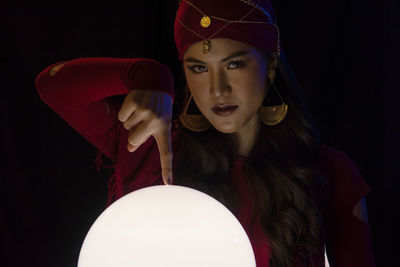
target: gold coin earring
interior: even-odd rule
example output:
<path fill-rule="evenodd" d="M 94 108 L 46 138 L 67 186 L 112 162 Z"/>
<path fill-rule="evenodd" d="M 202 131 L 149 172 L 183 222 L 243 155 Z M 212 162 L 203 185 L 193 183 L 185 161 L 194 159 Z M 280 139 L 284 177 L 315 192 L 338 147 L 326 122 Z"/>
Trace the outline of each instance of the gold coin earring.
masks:
<path fill-rule="evenodd" d="M 282 103 L 282 104 L 278 105 L 268 106 L 264 106 L 259 109 L 259 113 L 260 119 L 265 125 L 272 126 L 279 124 L 286 117 L 288 109 L 288 105 L 284 102 L 273 82 L 275 77 L 275 70 L 271 70 L 269 73 L 270 81 L 268 87 L 272 86 L 278 95 Z"/>
<path fill-rule="evenodd" d="M 201 132 L 207 130 L 211 125 L 204 115 L 200 114 L 187 114 L 187 110 L 192 99 L 192 95 L 190 95 L 190 97 L 188 101 L 182 114 L 179 115 L 180 122 L 181 122 L 183 126 L 192 131 L 197 132 Z"/>

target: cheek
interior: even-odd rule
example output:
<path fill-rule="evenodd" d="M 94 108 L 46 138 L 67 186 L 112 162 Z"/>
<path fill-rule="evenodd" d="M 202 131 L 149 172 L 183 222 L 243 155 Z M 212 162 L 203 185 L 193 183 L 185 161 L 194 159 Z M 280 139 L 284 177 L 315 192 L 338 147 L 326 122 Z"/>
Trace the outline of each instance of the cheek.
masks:
<path fill-rule="evenodd" d="M 186 81 L 192 95 L 197 95 L 198 92 L 204 91 L 205 84 L 205 80 L 204 79 L 201 75 L 197 75 L 190 72 L 190 71 L 185 69 L 185 75 Z"/>
<path fill-rule="evenodd" d="M 193 96 L 194 98 L 198 98 L 196 97 L 200 96 L 205 92 L 204 83 L 202 83 L 198 81 L 189 79 L 187 82 L 190 92 Z"/>
<path fill-rule="evenodd" d="M 236 77 L 232 81 L 236 86 L 238 94 L 239 94 L 239 98 L 246 99 L 246 101 L 251 101 L 260 100 L 258 102 L 262 102 L 266 94 L 266 87 L 265 78 L 257 73 L 253 72 L 250 72 Z"/>
<path fill-rule="evenodd" d="M 252 74 L 251 80 L 253 83 L 253 87 L 258 89 L 259 91 L 264 92 L 266 91 L 266 80 L 267 76 L 266 69 L 264 66 L 260 66 L 260 64 L 253 69 Z"/>
<path fill-rule="evenodd" d="M 256 68 L 258 69 L 254 70 L 253 74 L 249 83 L 251 86 L 250 90 L 259 98 L 259 99 L 261 103 L 266 95 L 267 88 L 266 79 L 266 72 L 264 72 L 264 68 Z"/>

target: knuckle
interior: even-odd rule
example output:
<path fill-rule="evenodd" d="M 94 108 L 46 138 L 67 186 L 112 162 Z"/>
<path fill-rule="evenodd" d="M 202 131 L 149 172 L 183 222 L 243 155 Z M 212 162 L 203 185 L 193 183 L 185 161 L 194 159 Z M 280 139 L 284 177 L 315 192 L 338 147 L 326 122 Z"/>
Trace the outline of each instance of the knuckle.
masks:
<path fill-rule="evenodd" d="M 140 105 L 136 108 L 135 112 L 140 113 L 141 113 L 142 116 L 146 116 L 146 117 L 151 114 L 151 110 L 148 107 Z"/>
<path fill-rule="evenodd" d="M 136 147 L 140 145 L 142 143 L 139 142 L 135 139 L 128 139 L 129 144 L 130 144 Z"/>
<path fill-rule="evenodd" d="M 117 115 L 118 119 L 122 122 L 123 122 L 123 111 L 124 110 L 120 109 Z"/>
<path fill-rule="evenodd" d="M 159 117 L 155 116 L 151 116 L 153 117 L 153 123 L 156 125 L 160 125 L 161 121 L 162 121 Z"/>
<path fill-rule="evenodd" d="M 137 136 L 133 133 L 131 133 L 128 138 L 128 142 L 133 145 L 138 145 L 138 140 Z"/>
<path fill-rule="evenodd" d="M 171 119 L 170 115 L 165 113 L 157 117 L 159 121 L 165 124 L 168 124 Z"/>
<path fill-rule="evenodd" d="M 146 109 L 142 106 L 143 105 L 137 104 L 137 106 L 135 112 L 141 112 Z"/>
<path fill-rule="evenodd" d="M 129 105 L 130 109 L 135 109 L 135 110 L 139 108 L 140 108 L 140 107 L 136 101 L 132 100 L 129 102 Z"/>
<path fill-rule="evenodd" d="M 143 108 L 142 111 L 143 115 L 147 117 L 148 116 L 153 114 L 151 113 L 153 113 L 151 109 L 147 108 Z"/>

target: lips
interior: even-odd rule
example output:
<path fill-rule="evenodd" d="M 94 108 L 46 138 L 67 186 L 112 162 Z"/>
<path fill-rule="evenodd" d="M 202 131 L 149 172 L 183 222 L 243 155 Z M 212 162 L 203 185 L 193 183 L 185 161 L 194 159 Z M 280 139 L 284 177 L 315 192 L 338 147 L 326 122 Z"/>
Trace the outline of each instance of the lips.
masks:
<path fill-rule="evenodd" d="M 224 116 L 224 117 L 229 115 L 233 113 L 238 107 L 237 105 L 218 105 L 214 107 L 213 106 L 212 111 L 219 116 Z"/>

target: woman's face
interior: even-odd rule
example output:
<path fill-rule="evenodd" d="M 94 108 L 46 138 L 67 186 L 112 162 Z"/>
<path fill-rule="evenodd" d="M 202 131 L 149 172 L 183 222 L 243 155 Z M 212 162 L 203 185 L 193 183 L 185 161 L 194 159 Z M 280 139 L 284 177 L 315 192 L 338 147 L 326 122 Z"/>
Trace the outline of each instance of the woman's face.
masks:
<path fill-rule="evenodd" d="M 202 42 L 195 43 L 188 48 L 184 55 L 183 65 L 188 86 L 195 102 L 202 113 L 218 131 L 225 133 L 235 133 L 247 128 L 250 121 L 258 121 L 258 110 L 264 100 L 266 93 L 266 84 L 267 62 L 259 50 L 247 44 L 229 39 L 223 38 L 211 39 L 211 52 L 203 55 Z"/>

